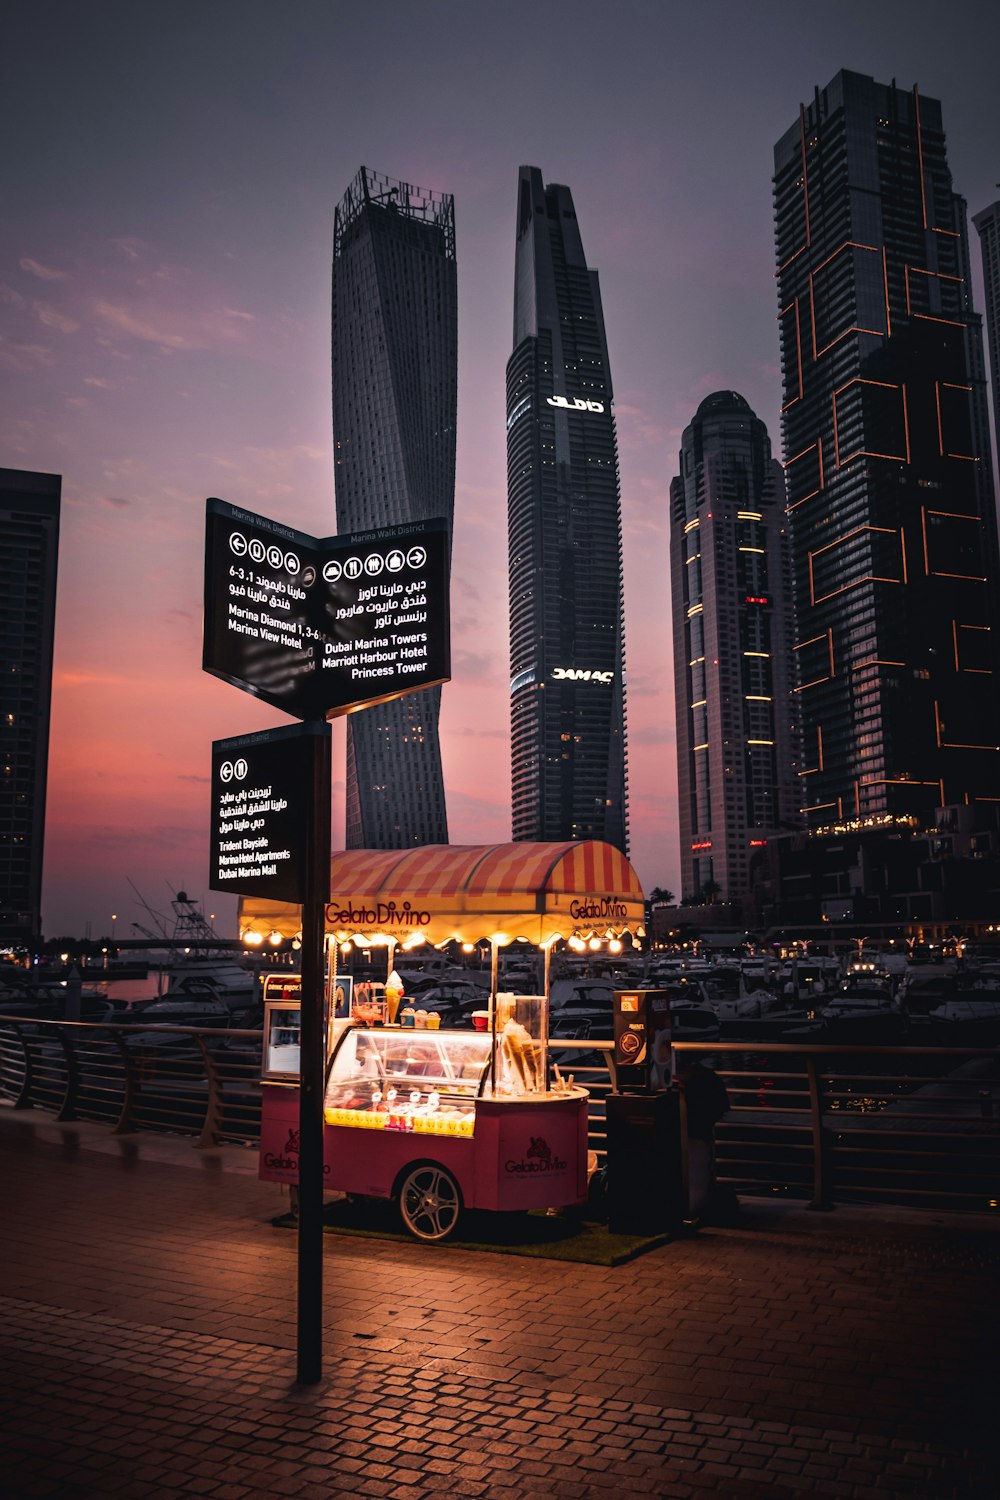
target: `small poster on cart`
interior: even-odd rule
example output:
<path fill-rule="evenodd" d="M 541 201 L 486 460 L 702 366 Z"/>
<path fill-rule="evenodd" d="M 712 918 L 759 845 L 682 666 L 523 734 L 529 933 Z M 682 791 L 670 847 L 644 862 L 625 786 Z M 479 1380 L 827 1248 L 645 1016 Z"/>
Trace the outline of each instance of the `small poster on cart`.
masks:
<path fill-rule="evenodd" d="M 345 1020 L 350 1018 L 352 1014 L 354 979 L 351 975 L 338 975 L 334 976 L 332 983 L 332 996 L 331 1015 L 334 1020 Z"/>

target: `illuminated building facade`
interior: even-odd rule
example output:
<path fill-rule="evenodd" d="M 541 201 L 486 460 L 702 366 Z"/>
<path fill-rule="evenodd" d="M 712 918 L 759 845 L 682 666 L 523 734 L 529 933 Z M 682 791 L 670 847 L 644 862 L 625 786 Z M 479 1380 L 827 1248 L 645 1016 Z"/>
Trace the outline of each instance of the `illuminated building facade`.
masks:
<path fill-rule="evenodd" d="M 980 238 L 985 295 L 985 310 L 993 399 L 994 432 L 996 447 L 1000 451 L 1000 201 L 996 201 L 972 218 Z"/>
<path fill-rule="evenodd" d="M 40 916 L 61 487 L 60 476 L 0 468 L 0 585 L 4 604 L 0 612 L 0 943 L 29 945 L 40 936 Z"/>
<path fill-rule="evenodd" d="M 939 102 L 844 71 L 813 97 L 775 148 L 775 200 L 787 503 L 793 542 L 797 675 L 803 727 L 802 809 L 810 828 L 857 818 L 915 815 L 926 827 L 939 807 L 1000 799 L 1000 720 L 997 713 L 997 534 L 989 451 L 980 319 L 971 306 L 965 202 L 952 191 Z"/>
<path fill-rule="evenodd" d="M 457 293 L 453 197 L 392 180 L 362 167 L 335 213 L 332 301 L 333 420 L 337 525 L 340 534 L 441 517 L 453 521 L 457 394 Z M 348 716 L 346 847 L 399 848 L 449 841 L 439 738 L 440 687 L 432 688 Z"/>
<path fill-rule="evenodd" d="M 772 457 L 767 430 L 740 394 L 721 390 L 704 399 L 683 435 L 679 475 L 671 482 L 670 548 L 682 897 L 743 903 L 750 891 L 752 870 L 772 837 L 798 823 L 797 699 L 793 692 L 791 566 L 782 465 Z"/>
<path fill-rule="evenodd" d="M 507 418 L 513 839 L 518 840 L 602 839 L 627 853 L 626 749 L 621 528 L 617 450 L 611 379 L 597 271 L 587 267 L 572 196 L 567 186 L 545 184 L 538 168 L 523 166 L 518 183 L 513 352 L 507 366 Z"/>

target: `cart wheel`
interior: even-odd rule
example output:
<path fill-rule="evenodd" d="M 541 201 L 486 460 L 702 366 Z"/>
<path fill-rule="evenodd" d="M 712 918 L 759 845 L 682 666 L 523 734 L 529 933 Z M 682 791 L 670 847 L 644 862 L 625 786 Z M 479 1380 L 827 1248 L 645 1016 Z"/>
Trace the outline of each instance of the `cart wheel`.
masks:
<path fill-rule="evenodd" d="M 457 1223 L 462 1207 L 460 1191 L 454 1178 L 445 1168 L 433 1163 L 424 1163 L 410 1168 L 402 1180 L 399 1197 L 400 1212 L 404 1225 L 415 1237 L 430 1241 L 443 1240 L 451 1234 Z"/>

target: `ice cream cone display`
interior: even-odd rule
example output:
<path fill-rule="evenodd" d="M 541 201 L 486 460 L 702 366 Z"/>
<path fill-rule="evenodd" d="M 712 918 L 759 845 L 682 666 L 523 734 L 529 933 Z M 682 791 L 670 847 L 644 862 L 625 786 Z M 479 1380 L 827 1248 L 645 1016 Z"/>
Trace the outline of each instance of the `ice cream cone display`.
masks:
<path fill-rule="evenodd" d="M 394 1025 L 403 995 L 403 984 L 394 967 L 387 978 L 385 985 L 385 996 L 387 1008 L 388 1021 L 390 1025 Z"/>

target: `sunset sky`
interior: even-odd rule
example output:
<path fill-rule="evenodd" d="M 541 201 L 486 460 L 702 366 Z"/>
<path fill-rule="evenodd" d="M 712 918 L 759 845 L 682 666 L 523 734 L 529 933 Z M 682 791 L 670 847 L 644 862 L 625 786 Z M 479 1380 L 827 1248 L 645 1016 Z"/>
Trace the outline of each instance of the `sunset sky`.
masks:
<path fill-rule="evenodd" d="M 335 531 L 330 422 L 330 257 L 334 206 L 360 165 L 456 195 L 460 343 L 458 455 L 453 568 L 453 681 L 444 691 L 442 726 L 451 842 L 501 842 L 510 838 L 504 368 L 511 349 L 515 190 L 521 162 L 572 188 L 588 260 L 600 273 L 617 411 L 624 535 L 632 858 L 643 884 L 679 887 L 668 571 L 667 496 L 682 432 L 704 395 L 725 386 L 741 392 L 764 421 L 781 456 L 770 184 L 773 145 L 809 96 L 844 66 L 942 99 L 953 180 L 974 213 L 1000 195 L 1000 121 L 996 90 L 1000 5 L 957 0 L 942 10 L 903 0 L 815 6 L 783 0 L 619 1 L 431 0 L 291 0 L 13 0 L 4 9 L 0 94 L 0 464 L 64 476 L 43 918 L 46 934 L 127 932 L 140 914 L 129 879 L 161 910 L 180 886 L 202 898 L 227 936 L 235 931 L 235 900 L 207 891 L 210 741 L 289 721 L 200 669 L 205 496 L 216 495 L 319 536 Z M 343 829 L 343 727 L 335 724 L 335 846 Z"/>

